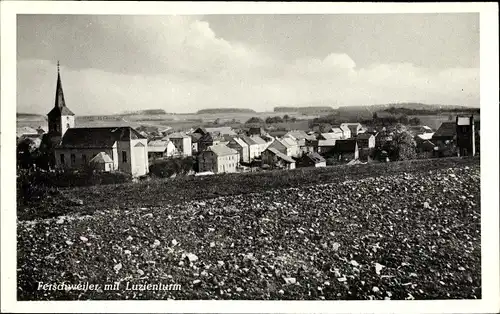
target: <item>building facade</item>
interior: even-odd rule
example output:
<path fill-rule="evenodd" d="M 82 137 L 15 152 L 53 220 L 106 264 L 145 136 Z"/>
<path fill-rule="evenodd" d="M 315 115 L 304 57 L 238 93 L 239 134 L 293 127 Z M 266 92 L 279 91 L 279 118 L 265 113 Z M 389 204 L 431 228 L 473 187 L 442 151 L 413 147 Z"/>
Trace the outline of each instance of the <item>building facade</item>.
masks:
<path fill-rule="evenodd" d="M 239 160 L 240 158 L 238 152 L 224 145 L 214 145 L 209 147 L 203 151 L 199 153 L 198 158 L 198 168 L 199 172 L 212 172 L 216 174 L 219 173 L 232 173 L 236 172 L 239 165 Z"/>

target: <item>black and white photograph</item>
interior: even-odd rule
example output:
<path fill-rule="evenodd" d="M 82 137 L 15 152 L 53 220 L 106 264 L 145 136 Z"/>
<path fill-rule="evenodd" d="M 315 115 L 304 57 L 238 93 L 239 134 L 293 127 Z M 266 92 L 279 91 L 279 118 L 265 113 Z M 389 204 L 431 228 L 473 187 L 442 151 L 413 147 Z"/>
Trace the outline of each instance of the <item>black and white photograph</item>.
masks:
<path fill-rule="evenodd" d="M 260 312 L 271 300 L 275 310 L 289 301 L 313 301 L 335 307 L 330 301 L 358 301 L 367 313 L 395 304 L 413 307 L 421 301 L 432 312 L 432 301 L 485 302 L 482 306 L 451 304 L 455 313 L 498 307 L 498 221 L 498 6 L 485 3 L 459 10 L 456 6 L 410 10 L 390 11 L 345 10 L 313 11 L 286 10 L 286 3 L 275 3 L 276 10 L 249 12 L 219 2 L 211 11 L 154 9 L 154 3 L 144 3 L 150 14 L 132 9 L 139 3 L 99 6 L 46 4 L 53 12 L 16 8 L 2 2 L 2 50 L 2 274 L 10 278 L 8 290 L 2 277 L 2 293 L 37 312 L 36 301 L 121 301 L 123 310 L 132 301 L 261 301 Z M 496 37 L 483 35 L 486 11 L 492 12 Z M 312 307 L 305 302 L 282 311 L 327 311 L 327 306 Z M 231 311 L 252 312 L 250 302 L 244 308 L 234 306 Z M 11 267 L 5 273 L 4 253 L 10 254 Z M 497 60 L 482 58 L 489 48 Z M 13 25 L 7 36 L 3 26 Z M 57 308 L 45 307 L 45 311 L 58 312 Z"/>

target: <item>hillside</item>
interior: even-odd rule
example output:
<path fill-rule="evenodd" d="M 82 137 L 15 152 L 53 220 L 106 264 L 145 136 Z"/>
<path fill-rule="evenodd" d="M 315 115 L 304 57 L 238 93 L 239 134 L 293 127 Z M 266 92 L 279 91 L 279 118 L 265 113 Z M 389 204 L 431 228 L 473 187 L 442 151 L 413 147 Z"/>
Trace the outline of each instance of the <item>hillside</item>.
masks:
<path fill-rule="evenodd" d="M 367 111 L 372 112 L 383 111 L 392 108 L 400 108 L 410 110 L 414 110 L 425 111 L 423 110 L 432 111 L 438 111 L 461 110 L 471 108 L 473 107 L 457 106 L 450 106 L 435 104 L 411 103 L 391 103 L 387 104 L 380 104 L 361 106 L 342 106 L 337 109 L 339 111 Z"/>
<path fill-rule="evenodd" d="M 34 119 L 38 120 L 40 119 L 44 119 L 46 118 L 45 115 L 29 113 L 16 113 L 16 118 L 19 119 Z"/>
<path fill-rule="evenodd" d="M 215 108 L 211 109 L 204 109 L 197 111 L 197 114 L 216 114 L 235 113 L 256 113 L 255 111 L 251 109 L 239 108 Z"/>
<path fill-rule="evenodd" d="M 54 210 L 61 197 L 81 199 L 83 204 L 65 210 L 82 213 L 18 222 L 18 300 L 127 299 L 253 299 L 276 300 L 306 299 L 310 300 L 427 299 L 481 299 L 479 159 L 447 159 L 249 174 L 191 178 L 62 190 L 62 194 L 43 201 L 47 210 Z M 80 281 L 92 283 L 122 282 L 117 291 L 44 291 L 37 289 L 37 281 L 76 283 Z M 125 291 L 125 285 L 159 281 L 168 284 L 181 284 L 180 291 Z"/>
<path fill-rule="evenodd" d="M 327 106 L 307 106 L 303 107 L 276 107 L 274 108 L 274 112 L 295 112 L 305 114 L 313 114 L 330 113 L 334 111 L 335 110 L 331 107 Z"/>
<path fill-rule="evenodd" d="M 178 299 L 365 299 L 480 298 L 480 245 L 478 233 L 480 217 L 479 166 L 472 160 L 453 160 L 431 163 L 427 161 L 407 167 L 402 162 L 397 168 L 392 165 L 387 173 L 377 176 L 367 175 L 363 167 L 352 167 L 343 174 L 357 176 L 357 181 L 341 180 L 336 182 L 291 187 L 278 176 L 260 176 L 269 180 L 273 177 L 279 178 L 272 189 L 256 189 L 253 194 L 233 194 L 220 186 L 215 189 L 223 192 L 216 198 L 203 196 L 187 201 L 167 201 L 161 205 L 156 201 L 165 197 L 161 194 L 146 196 L 170 182 L 90 189 L 93 196 L 84 198 L 84 204 L 97 198 L 108 200 L 91 216 L 65 216 L 53 219 L 20 222 L 19 231 L 19 296 L 21 300 L 34 299 L 50 300 L 65 299 L 163 299 L 168 297 Z M 95 284 L 104 281 L 147 282 L 149 278 L 162 278 L 167 283 L 182 284 L 182 291 L 125 291 L 123 286 L 119 291 L 38 291 L 32 277 L 45 282 L 85 280 Z M 245 177 L 221 176 L 212 180 L 234 184 L 233 180 Z M 111 204 L 124 197 L 136 199 L 134 203 Z M 301 171 L 292 171 L 288 178 L 300 175 Z M 136 189 L 135 193 L 124 193 L 123 189 Z M 315 172 L 326 176 L 328 170 L 323 170 Z M 446 165 L 442 171 L 433 167 Z M 442 263 L 444 255 L 449 264 Z M 447 198 L 440 197 L 445 190 Z"/>
<path fill-rule="evenodd" d="M 128 111 L 123 112 L 121 115 L 159 115 L 168 114 L 162 109 L 145 109 L 147 110 Z"/>

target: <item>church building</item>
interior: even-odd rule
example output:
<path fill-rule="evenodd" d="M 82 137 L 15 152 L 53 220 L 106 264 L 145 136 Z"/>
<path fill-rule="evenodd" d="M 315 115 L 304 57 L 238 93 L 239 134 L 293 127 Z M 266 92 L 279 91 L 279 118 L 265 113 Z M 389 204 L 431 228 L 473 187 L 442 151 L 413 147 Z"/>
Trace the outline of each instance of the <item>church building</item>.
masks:
<path fill-rule="evenodd" d="M 101 171 L 119 171 L 128 173 L 135 177 L 144 175 L 149 172 L 148 158 L 147 139 L 132 127 L 97 127 L 79 128 L 75 127 L 75 114 L 66 106 L 58 62 L 57 84 L 54 108 L 48 114 L 48 121 L 49 131 L 46 135 L 45 144 L 53 151 L 55 167 L 61 169 L 81 169 L 90 163 L 94 165 L 94 169 Z"/>

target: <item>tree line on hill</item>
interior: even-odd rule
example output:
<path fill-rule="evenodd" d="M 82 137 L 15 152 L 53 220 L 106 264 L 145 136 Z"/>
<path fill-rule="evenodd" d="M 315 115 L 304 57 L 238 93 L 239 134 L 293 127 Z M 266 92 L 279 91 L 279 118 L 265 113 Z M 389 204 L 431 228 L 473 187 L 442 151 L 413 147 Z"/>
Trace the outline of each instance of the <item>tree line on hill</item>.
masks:
<path fill-rule="evenodd" d="M 409 118 L 408 116 L 403 114 L 399 116 L 393 115 L 388 115 L 380 116 L 375 112 L 370 120 L 363 117 L 358 116 L 350 117 L 341 117 L 338 113 L 320 117 L 313 119 L 309 121 L 309 127 L 312 128 L 315 126 L 323 124 L 338 125 L 345 123 L 360 123 L 366 126 L 393 126 L 399 123 L 407 125 L 420 125 L 420 119 L 416 117 Z"/>
<path fill-rule="evenodd" d="M 285 123 L 290 122 L 294 122 L 298 121 L 296 117 L 289 117 L 291 116 L 285 114 L 283 117 L 278 116 L 268 117 L 264 119 L 256 117 L 253 117 L 246 121 L 245 124 L 256 124 L 261 125 L 268 124 Z"/>
<path fill-rule="evenodd" d="M 200 110 L 195 114 L 214 114 L 233 113 L 256 113 L 254 110 L 245 108 L 213 108 L 211 109 L 204 109 Z"/>
<path fill-rule="evenodd" d="M 394 115 L 440 115 L 452 113 L 457 114 L 459 113 L 464 114 L 475 114 L 480 115 L 480 108 L 443 108 L 437 109 L 439 108 L 433 109 L 419 109 L 403 108 L 391 107 L 382 111 L 387 112 Z"/>

